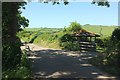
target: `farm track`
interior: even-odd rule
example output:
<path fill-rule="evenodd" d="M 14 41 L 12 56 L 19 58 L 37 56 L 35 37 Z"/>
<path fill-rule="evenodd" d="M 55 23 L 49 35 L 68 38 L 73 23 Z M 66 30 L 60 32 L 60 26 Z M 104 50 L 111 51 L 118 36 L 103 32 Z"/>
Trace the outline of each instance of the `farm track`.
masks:
<path fill-rule="evenodd" d="M 103 72 L 97 68 L 88 63 L 88 60 L 93 57 L 97 56 L 97 53 L 95 52 L 87 52 L 71 51 L 59 50 L 57 49 L 45 48 L 32 44 L 27 44 L 30 48 L 32 51 L 29 52 L 31 56 L 29 56 L 27 57 L 31 60 L 32 66 L 32 70 L 33 74 L 32 78 L 34 79 L 41 78 L 86 78 L 84 79 L 89 78 L 93 79 L 108 80 L 115 80 L 117 79 L 113 76 L 106 74 L 108 73 Z M 23 49 L 24 49 L 24 46 L 20 47 Z"/>

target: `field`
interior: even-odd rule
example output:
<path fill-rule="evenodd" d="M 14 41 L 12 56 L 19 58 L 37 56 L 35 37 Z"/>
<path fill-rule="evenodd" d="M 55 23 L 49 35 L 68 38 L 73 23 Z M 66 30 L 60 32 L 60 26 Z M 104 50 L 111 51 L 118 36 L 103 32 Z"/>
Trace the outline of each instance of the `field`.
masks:
<path fill-rule="evenodd" d="M 103 36 L 104 37 L 110 36 L 115 28 L 118 28 L 114 26 L 100 26 L 102 27 L 98 26 L 83 26 L 82 28 L 88 31 L 100 34 L 100 32 Z"/>
<path fill-rule="evenodd" d="M 94 26 L 88 25 L 90 26 L 82 26 L 82 28 L 86 30 L 94 33 L 101 34 L 102 37 L 106 37 L 111 35 L 114 29 L 118 27 L 114 26 Z M 34 31 L 47 32 L 56 32 L 61 31 L 64 29 L 62 28 L 26 28 L 23 30 L 30 31 Z"/>
<path fill-rule="evenodd" d="M 62 28 L 25 28 L 24 30 L 28 31 L 32 31 L 37 32 L 35 31 L 46 32 L 57 32 L 63 30 Z"/>
<path fill-rule="evenodd" d="M 23 32 L 19 32 L 21 33 L 18 35 L 23 41 L 32 43 L 46 47 L 55 48 L 61 48 L 60 45 L 60 43 L 62 46 L 66 46 L 67 48 L 74 49 L 69 46 L 71 45 L 76 45 L 76 43 L 72 44 L 73 43 L 67 43 L 69 42 L 64 43 L 61 44 L 60 40 L 66 33 L 72 33 L 68 31 L 63 31 L 66 29 L 62 28 L 25 28 Z M 99 38 L 103 39 L 111 35 L 114 29 L 118 27 L 112 26 L 101 26 L 89 25 L 85 25 L 81 27 L 83 28 L 81 29 L 84 29 L 90 32 L 99 34 L 101 37 Z M 73 38 L 68 38 L 71 39 Z"/>

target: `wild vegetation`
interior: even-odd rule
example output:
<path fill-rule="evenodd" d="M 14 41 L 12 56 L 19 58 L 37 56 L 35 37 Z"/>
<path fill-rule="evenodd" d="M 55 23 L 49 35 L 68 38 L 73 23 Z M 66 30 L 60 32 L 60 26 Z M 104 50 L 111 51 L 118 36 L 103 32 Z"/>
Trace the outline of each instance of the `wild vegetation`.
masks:
<path fill-rule="evenodd" d="M 23 51 L 21 58 L 21 63 L 17 64 L 19 63 L 13 62 L 18 65 L 13 67 L 15 68 L 11 68 L 10 64 L 11 66 L 11 62 L 4 62 L 9 64 L 5 64 L 9 66 L 9 69 L 3 71 L 2 76 L 3 79 L 12 78 L 10 79 L 15 78 L 17 79 L 18 78 L 22 80 L 23 79 L 30 78 L 31 76 L 31 64 L 29 59 L 27 58 L 26 51 Z M 14 56 L 12 55 L 8 57 Z M 7 49 L 7 51 L 8 51 L 8 50 Z"/>
<path fill-rule="evenodd" d="M 47 45 L 55 46 L 56 44 L 56 48 L 62 47 L 63 48 L 71 50 L 74 49 L 74 50 L 78 50 L 77 47 L 78 49 L 77 45 L 76 47 L 77 43 L 74 43 L 73 40 L 70 35 L 72 30 L 75 31 L 78 29 L 81 29 L 81 26 L 78 24 L 75 25 L 78 26 L 77 29 L 72 27 L 72 29 L 67 28 L 63 29 L 54 29 L 57 31 L 52 31 L 49 29 L 47 29 L 51 31 L 45 31 L 45 33 L 40 29 L 42 31 L 21 31 L 21 26 L 23 27 L 27 27 L 29 22 L 30 21 L 23 16 L 21 16 L 22 10 L 21 12 L 21 8 L 25 9 L 24 5 L 26 5 L 26 3 L 20 2 L 19 3 L 17 2 L 12 3 L 12 2 L 7 3 L 3 2 L 2 5 L 2 45 L 3 49 L 2 54 L 2 77 L 5 78 L 27 78 L 30 76 L 31 70 L 30 72 L 30 67 L 29 60 L 28 60 L 24 51 L 21 51 L 20 47 L 21 45 L 20 38 L 25 41 L 28 42 L 37 44 L 39 43 L 50 43 Z M 117 50 L 116 54 L 113 55 L 112 53 L 111 57 L 114 59 L 119 58 L 118 56 L 116 57 L 112 57 L 115 55 L 119 55 L 119 44 L 117 43 L 115 43 L 114 46 L 113 52 Z M 93 3 L 93 4 L 97 3 L 99 7 L 100 6 L 108 6 L 109 8 L 109 3 L 108 1 L 100 2 L 97 0 L 97 2 L 94 0 Z M 114 32 L 116 37 L 115 36 L 115 40 L 116 41 L 112 40 L 113 42 L 118 41 L 120 40 L 116 34 L 117 34 L 116 31 L 119 31 L 120 33 L 119 29 Z M 68 4 L 68 2 L 66 1 L 63 2 L 66 4 Z M 72 46 L 76 46 L 75 48 L 71 47 Z M 114 37 L 110 38 L 113 39 Z M 55 3 L 57 2 L 52 2 Z M 43 27 L 42 29 L 44 29 Z M 65 36 L 65 40 L 64 38 Z M 41 45 L 43 44 L 39 44 Z M 59 47 L 58 45 L 59 43 Z M 20 31 L 22 32 L 19 32 Z M 68 38 L 70 39 L 67 39 Z M 70 41 L 67 41 L 68 40 Z M 109 59 L 108 60 L 109 62 Z"/>
<path fill-rule="evenodd" d="M 26 28 L 25 30 L 20 32 L 19 34 L 18 32 L 18 36 L 23 40 L 27 42 L 33 42 L 35 44 L 40 45 L 45 47 L 56 48 L 60 48 L 70 50 L 79 50 L 79 46 L 78 48 L 79 44 L 76 42 L 73 41 L 76 39 L 71 36 L 72 33 L 81 29 L 81 25 L 80 24 L 76 22 L 72 22 L 69 27 L 63 29 L 59 28 L 61 29 L 57 28 L 59 29 L 52 29 L 52 30 L 48 28 L 42 28 L 40 29 L 39 27 L 38 31 L 30 31 L 30 30 L 29 28 L 26 32 Z M 75 46 L 75 48 L 71 47 L 74 46 Z M 77 44 L 77 48 L 76 46 Z M 31 41 L 32 40 L 34 41 Z"/>
<path fill-rule="evenodd" d="M 119 69 L 120 65 L 119 66 L 120 62 L 120 35 L 119 37 L 120 33 L 120 28 L 116 28 L 112 33 L 112 35 L 108 37 L 102 39 L 98 39 L 98 45 L 100 50 L 101 48 L 100 55 L 92 59 L 91 60 L 90 62 L 95 65 L 112 74 L 116 76 L 119 76 L 120 74 L 120 67 Z"/>
<path fill-rule="evenodd" d="M 115 26 L 107 26 L 91 25 L 80 25 L 80 24 L 76 22 L 72 22 L 68 27 L 62 28 L 32 28 L 34 29 L 30 28 L 26 28 L 22 31 L 18 33 L 18 36 L 23 40 L 26 42 L 31 42 L 29 43 L 33 42 L 32 43 L 46 47 L 55 48 L 60 48 L 70 50 L 79 50 L 79 45 L 76 41 L 76 39 L 71 36 L 72 33 L 77 31 L 77 30 L 79 31 L 80 29 L 84 29 L 91 32 L 100 34 L 101 36 L 101 37 L 97 39 L 98 43 L 97 48 L 100 49 L 101 49 L 102 46 L 100 46 L 104 44 L 103 43 L 99 43 L 103 40 L 110 36 L 115 28 L 118 28 Z M 75 48 L 72 47 L 74 46 Z M 104 49 L 103 47 L 102 49 Z"/>
<path fill-rule="evenodd" d="M 17 2 L 13 3 L 12 2 L 8 3 L 4 3 L 6 2 L 2 3 L 2 49 L 3 47 L 2 56 L 2 78 L 24 78 L 28 77 L 28 76 L 30 73 L 30 69 L 27 65 L 26 67 L 26 64 L 30 65 L 26 62 L 28 62 L 28 60 L 25 55 L 21 50 L 20 48 L 21 44 L 20 39 L 16 36 L 17 32 L 21 30 L 21 26 L 25 27 L 29 26 L 28 25 L 29 20 L 22 16 L 21 15 L 21 10 L 19 9 L 23 8 L 24 10 L 24 5 L 27 3 L 21 3 Z"/>
<path fill-rule="evenodd" d="M 119 48 L 120 40 L 118 34 L 119 36 L 119 31 L 120 29 L 115 26 L 109 26 L 87 25 L 83 25 L 83 26 L 76 22 L 72 22 L 69 26 L 64 28 L 65 29 L 57 28 L 59 29 L 41 28 L 33 29 L 33 30 L 29 28 L 27 30 L 27 28 L 20 32 L 18 35 L 20 38 L 27 42 L 31 42 L 31 40 L 33 40 L 32 42 L 35 44 L 46 47 L 55 48 L 61 48 L 61 49 L 77 51 L 80 50 L 79 44 L 76 40 L 76 38 L 72 37 L 71 34 L 80 30 L 81 29 L 85 29 L 92 32 L 100 34 L 102 36 L 99 38 L 97 38 L 97 51 L 98 51 L 100 55 L 99 56 L 94 58 L 90 60 L 91 63 L 97 66 L 106 67 L 106 70 L 104 67 L 104 69 L 112 74 L 117 75 L 118 75 L 120 70 L 118 65 L 120 60 L 119 61 L 120 53 Z M 30 39 L 27 39 L 28 38 Z"/>

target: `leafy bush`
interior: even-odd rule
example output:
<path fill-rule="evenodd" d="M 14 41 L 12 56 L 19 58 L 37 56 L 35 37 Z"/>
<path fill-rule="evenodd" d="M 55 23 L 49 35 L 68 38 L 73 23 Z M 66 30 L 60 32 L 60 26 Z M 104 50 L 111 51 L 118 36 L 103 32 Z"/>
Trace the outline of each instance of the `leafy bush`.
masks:
<path fill-rule="evenodd" d="M 15 44 L 17 45 L 3 45 L 2 59 L 2 64 L 3 68 L 2 66 L 3 70 L 3 71 L 7 69 L 9 69 L 13 68 L 19 64 L 21 60 L 21 53 L 22 53 L 19 47 L 19 45 Z"/>
<path fill-rule="evenodd" d="M 43 33 L 42 35 L 36 36 L 38 37 L 34 40 L 33 44 L 34 43 L 38 45 L 45 46 L 43 47 L 56 48 L 60 48 L 58 39 L 59 37 L 59 35 L 55 33 L 54 34 L 50 33 Z"/>
<path fill-rule="evenodd" d="M 100 66 L 104 66 L 102 67 L 106 69 L 104 70 L 114 75 L 119 76 L 120 74 L 120 68 L 119 70 L 120 64 L 120 28 L 118 28 L 114 30 L 111 37 L 109 37 L 102 39 L 98 40 L 98 42 L 100 42 L 98 45 L 103 48 L 105 48 L 104 52 L 100 54 L 102 56 L 99 56 L 95 58 L 94 58 L 92 63 L 94 63 L 95 59 L 97 62 L 98 63 L 102 63 L 97 65 Z"/>
<path fill-rule="evenodd" d="M 63 49 L 75 51 L 79 50 L 79 43 L 74 41 L 76 41 L 76 38 L 72 37 L 71 35 L 67 33 L 68 34 L 63 34 L 65 35 L 61 36 L 59 40 L 60 40 L 60 45 Z"/>
<path fill-rule="evenodd" d="M 30 62 L 28 58 L 27 59 L 27 54 L 24 52 L 22 55 L 21 62 L 21 66 L 30 67 Z"/>
<path fill-rule="evenodd" d="M 60 44 L 61 47 L 66 50 L 76 51 L 80 50 L 79 45 L 77 42 L 64 42 Z"/>
<path fill-rule="evenodd" d="M 116 61 L 117 57 L 117 56 L 112 54 L 109 56 L 105 53 L 98 53 L 101 54 L 96 57 L 90 59 L 89 62 L 95 66 L 99 67 L 100 69 L 112 75 L 117 76 L 119 77 L 120 73 L 120 71 L 119 67 L 116 66 L 117 62 L 116 64 L 117 59 Z M 108 57 L 107 58 L 107 56 L 108 56 Z"/>
<path fill-rule="evenodd" d="M 113 31 L 111 39 L 113 41 L 120 41 L 120 28 L 117 28 Z"/>
<path fill-rule="evenodd" d="M 17 36 L 21 38 L 23 41 L 28 42 L 29 42 L 30 38 L 30 37 L 32 34 L 32 32 L 28 31 L 22 31 L 18 33 Z"/>
<path fill-rule="evenodd" d="M 29 31 L 24 31 L 26 30 L 20 32 L 16 35 L 18 36 L 24 41 L 29 43 L 33 43 L 36 37 L 42 34 L 41 32 L 35 31 L 37 32 Z"/>
<path fill-rule="evenodd" d="M 114 45 L 112 46 L 114 49 L 114 51 L 116 51 L 120 52 L 120 28 L 116 28 L 113 32 L 111 38 L 111 43 Z"/>
<path fill-rule="evenodd" d="M 70 26 L 66 29 L 63 31 L 69 31 L 76 32 L 80 30 L 81 29 L 81 25 L 79 23 L 75 22 L 71 22 Z"/>
<path fill-rule="evenodd" d="M 60 38 L 60 42 L 71 42 L 76 41 L 76 38 L 73 37 L 69 34 L 65 34 Z"/>
<path fill-rule="evenodd" d="M 109 47 L 110 49 L 111 45 L 110 42 L 111 44 L 110 37 L 106 37 L 102 39 L 100 38 L 96 39 L 97 47 L 97 49 L 102 49 L 104 51 Z"/>
<path fill-rule="evenodd" d="M 107 38 L 103 38 L 103 39 L 100 38 L 96 39 L 97 44 L 101 47 L 103 48 L 107 46 L 107 42 L 110 40 L 108 36 Z"/>
<path fill-rule="evenodd" d="M 120 67 L 120 28 L 116 28 L 113 32 L 112 35 L 111 40 L 113 44 L 114 52 L 116 52 L 116 54 L 114 54 L 118 57 L 116 57 L 117 59 L 116 63 L 117 61 L 117 66 Z"/>
<path fill-rule="evenodd" d="M 30 78 L 31 72 L 31 66 L 30 62 L 27 57 L 26 53 L 23 53 L 21 59 L 21 63 L 20 63 L 15 67 L 11 69 L 5 70 L 3 71 L 2 76 L 3 79 L 8 79 L 13 78 L 11 79 L 16 78 L 21 79 Z M 9 64 L 9 66 L 10 66 L 10 65 Z"/>

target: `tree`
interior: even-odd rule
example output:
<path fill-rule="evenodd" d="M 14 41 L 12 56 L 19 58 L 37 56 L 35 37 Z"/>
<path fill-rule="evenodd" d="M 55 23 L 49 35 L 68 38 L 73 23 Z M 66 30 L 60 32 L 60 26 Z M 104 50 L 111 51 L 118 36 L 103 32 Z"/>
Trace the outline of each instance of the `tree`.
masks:
<path fill-rule="evenodd" d="M 106 0 L 93 0 L 92 3 L 93 4 L 97 4 L 99 6 L 105 6 L 110 7 L 110 5 L 108 1 Z"/>
<path fill-rule="evenodd" d="M 110 5 L 108 1 L 109 0 L 92 0 L 92 4 L 97 4 L 99 6 L 105 6 L 110 7 Z M 42 1 L 45 3 L 52 2 L 54 6 L 54 4 L 60 4 L 61 1 L 63 1 L 66 6 L 67 4 L 68 6 L 69 2 L 68 0 L 54 0 L 50 1 L 48 0 L 44 1 L 45 0 L 39 0 L 41 3 Z M 33 0 L 28 0 L 31 1 Z"/>
<path fill-rule="evenodd" d="M 111 36 L 112 41 L 118 42 L 119 40 L 120 42 L 120 28 L 116 28 L 113 32 L 112 34 L 112 38 Z"/>
<path fill-rule="evenodd" d="M 2 44 L 3 50 L 2 54 L 3 67 L 3 71 L 7 69 L 15 67 L 15 66 L 21 62 L 21 52 L 20 45 L 17 43 L 20 43 L 20 39 L 16 36 L 17 32 L 20 30 L 20 26 L 28 26 L 28 22 L 30 22 L 24 17 L 23 17 L 20 15 L 21 13 L 20 9 L 23 8 L 24 10 L 24 5 L 27 3 L 21 2 L 12 2 L 6 3 L 8 2 L 3 2 L 2 5 L 2 42 L 3 46 Z"/>
<path fill-rule="evenodd" d="M 114 48 L 116 53 L 115 55 L 116 55 L 117 62 L 117 66 L 120 67 L 120 28 L 116 28 L 113 32 L 111 38 L 112 43 L 111 41 L 112 45 L 112 48 Z"/>
<path fill-rule="evenodd" d="M 68 30 L 73 32 L 77 32 L 81 29 L 81 25 L 79 23 L 75 22 L 71 22 L 70 27 L 69 25 Z"/>
<path fill-rule="evenodd" d="M 2 20 L 2 25 L 3 29 L 2 27 L 3 36 L 2 34 L 3 42 L 3 43 L 7 44 L 8 43 L 12 44 L 16 43 L 16 34 L 19 30 L 21 26 L 28 26 L 28 22 L 29 22 L 27 18 L 26 20 L 26 18 L 21 16 L 20 13 L 21 15 L 21 11 L 19 9 L 25 5 L 27 3 L 16 3 L 10 2 L 12 3 L 2 3 L 2 17 L 3 15 Z"/>

